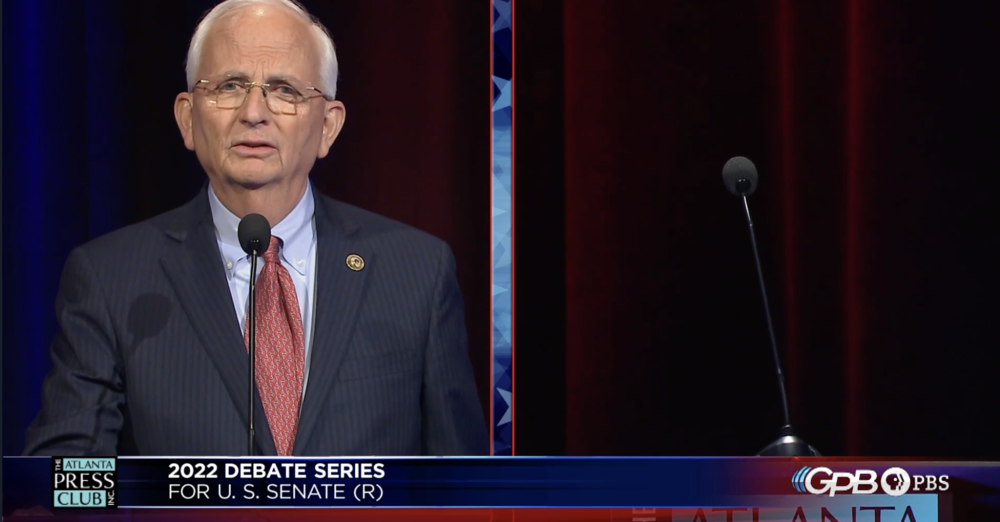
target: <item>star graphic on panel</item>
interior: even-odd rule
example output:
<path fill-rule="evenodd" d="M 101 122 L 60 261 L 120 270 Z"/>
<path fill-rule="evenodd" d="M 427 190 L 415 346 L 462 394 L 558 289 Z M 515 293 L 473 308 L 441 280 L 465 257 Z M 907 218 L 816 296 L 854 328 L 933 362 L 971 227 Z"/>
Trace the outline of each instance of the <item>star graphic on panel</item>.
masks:
<path fill-rule="evenodd" d="M 498 388 L 497 387 L 497 392 L 501 395 L 507 406 L 507 408 L 504 413 L 497 425 L 498 427 L 503 424 L 511 422 L 511 400 L 512 396 L 511 392 Z"/>
<path fill-rule="evenodd" d="M 491 424 L 496 426 L 492 446 L 494 455 L 512 455 L 511 439 L 513 430 L 512 368 L 513 334 L 512 304 L 513 284 L 513 253 L 512 206 L 513 192 L 512 123 L 513 117 L 512 44 L 513 0 L 492 0 L 493 11 L 492 42 L 493 57 L 491 74 L 492 82 L 491 140 L 492 144 L 492 184 L 491 189 L 492 211 L 491 226 L 492 340 L 493 364 L 491 382 L 494 391 L 491 395 Z"/>
<path fill-rule="evenodd" d="M 512 82 L 507 81 L 500 78 L 494 77 L 494 83 L 500 90 L 500 94 L 496 98 L 492 109 L 494 112 L 507 107 L 511 107 L 511 96 Z"/>
<path fill-rule="evenodd" d="M 502 1 L 504 0 L 496 1 L 493 2 L 493 7 L 498 15 L 492 29 L 495 32 L 505 28 L 510 28 L 510 17 L 511 5 L 510 1 Z"/>

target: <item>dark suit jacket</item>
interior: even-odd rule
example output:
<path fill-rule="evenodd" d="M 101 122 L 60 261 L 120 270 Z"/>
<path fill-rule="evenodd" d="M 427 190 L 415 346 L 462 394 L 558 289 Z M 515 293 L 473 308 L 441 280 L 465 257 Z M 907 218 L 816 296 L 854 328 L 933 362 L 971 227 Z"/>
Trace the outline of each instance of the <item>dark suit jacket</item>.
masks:
<path fill-rule="evenodd" d="M 41 412 L 27 431 L 25 455 L 247 455 L 249 362 L 219 252 L 206 190 L 181 208 L 104 236 L 74 250 L 67 261 L 56 306 L 60 329 L 51 346 L 52 368 L 44 383 Z M 314 456 L 463 455 L 488 454 L 488 436 L 468 357 L 462 299 L 457 285 L 453 254 L 444 242 L 397 222 L 323 196 L 314 190 L 317 240 L 316 308 L 309 380 L 303 402 L 293 454 Z M 257 455 L 275 455 L 276 449 L 258 396 L 255 412 Z M 359 254 L 366 263 L 360 272 L 349 269 L 345 261 L 349 254 Z"/>

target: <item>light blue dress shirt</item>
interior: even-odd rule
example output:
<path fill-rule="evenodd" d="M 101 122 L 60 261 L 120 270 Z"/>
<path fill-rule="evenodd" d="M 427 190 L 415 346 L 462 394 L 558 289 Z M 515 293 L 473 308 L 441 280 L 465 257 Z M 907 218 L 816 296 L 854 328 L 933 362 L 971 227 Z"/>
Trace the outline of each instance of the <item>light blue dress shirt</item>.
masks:
<path fill-rule="evenodd" d="M 315 304 L 316 243 L 317 239 L 314 218 L 315 205 L 311 185 L 307 184 L 305 193 L 289 215 L 271 229 L 271 234 L 281 240 L 280 258 L 282 264 L 289 272 L 294 285 L 302 319 L 305 345 L 305 360 L 303 390 L 304 397 L 309 375 L 309 365 L 313 331 Z M 216 235 L 241 332 L 245 331 L 246 313 L 248 308 L 250 264 L 249 255 L 244 252 L 238 241 L 238 227 L 240 219 L 223 205 L 209 184 L 208 193 Z M 258 260 L 257 275 L 262 271 L 264 261 L 263 256 Z"/>

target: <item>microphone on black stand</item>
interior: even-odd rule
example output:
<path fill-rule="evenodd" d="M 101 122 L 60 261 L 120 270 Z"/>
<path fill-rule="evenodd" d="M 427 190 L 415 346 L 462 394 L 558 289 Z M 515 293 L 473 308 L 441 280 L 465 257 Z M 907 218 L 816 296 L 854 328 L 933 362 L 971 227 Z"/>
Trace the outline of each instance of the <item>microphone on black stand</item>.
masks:
<path fill-rule="evenodd" d="M 257 259 L 269 247 L 271 235 L 271 228 L 266 218 L 259 214 L 249 214 L 240 221 L 238 228 L 238 237 L 241 247 L 250 257 L 249 300 L 247 321 L 249 337 L 248 349 L 249 355 L 249 400 L 248 407 L 249 429 L 249 444 L 248 455 L 253 457 L 255 453 L 254 436 L 254 422 L 255 402 L 254 398 L 255 384 L 255 286 Z"/>
<path fill-rule="evenodd" d="M 819 452 L 803 440 L 797 437 L 791 425 L 788 402 L 783 374 L 780 362 L 774 330 L 752 221 L 747 201 L 747 197 L 753 193 L 757 185 L 758 175 L 756 168 L 750 160 L 744 157 L 733 157 L 724 166 L 722 174 L 726 186 L 730 192 L 741 198 L 747 219 L 758 278 L 775 366 L 784 415 L 784 425 L 781 430 L 779 438 L 760 451 L 758 456 L 820 456 Z"/>

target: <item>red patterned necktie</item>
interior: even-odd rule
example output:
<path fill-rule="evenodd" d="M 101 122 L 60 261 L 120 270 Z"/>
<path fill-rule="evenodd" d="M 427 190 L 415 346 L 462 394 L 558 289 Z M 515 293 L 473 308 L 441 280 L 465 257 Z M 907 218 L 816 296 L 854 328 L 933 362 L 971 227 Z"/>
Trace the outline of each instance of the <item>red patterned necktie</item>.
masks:
<path fill-rule="evenodd" d="M 256 281 L 256 382 L 278 455 L 286 456 L 291 455 L 298 425 L 299 408 L 302 395 L 304 367 L 304 336 L 301 315 L 293 282 L 287 269 L 281 265 L 279 255 L 279 239 L 272 235 L 268 249 L 263 254 L 264 264 Z M 249 347 L 249 320 L 244 335 L 245 344 Z"/>

